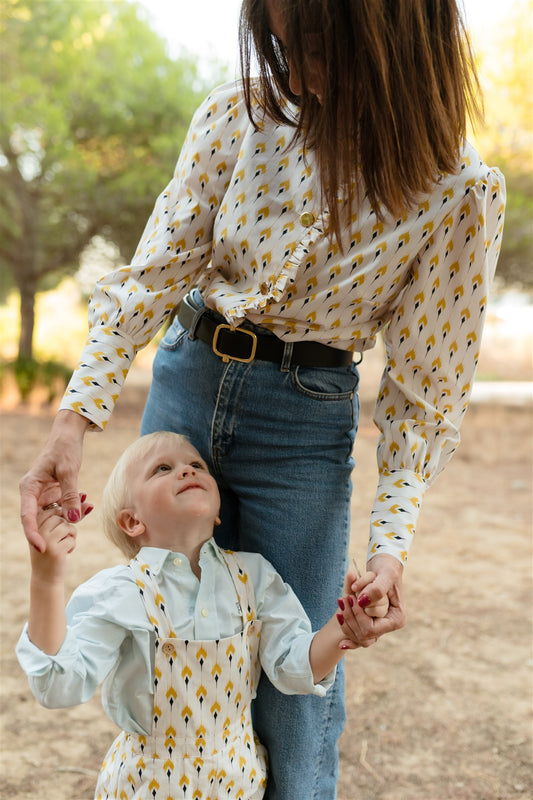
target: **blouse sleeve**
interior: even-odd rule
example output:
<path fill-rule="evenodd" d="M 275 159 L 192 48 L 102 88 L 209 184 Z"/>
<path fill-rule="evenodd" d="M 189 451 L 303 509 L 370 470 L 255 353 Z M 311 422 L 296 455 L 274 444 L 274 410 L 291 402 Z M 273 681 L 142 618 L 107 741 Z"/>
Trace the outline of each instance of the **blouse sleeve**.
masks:
<path fill-rule="evenodd" d="M 424 491 L 437 477 L 457 447 L 460 439 L 459 430 L 471 394 L 486 311 L 488 291 L 494 274 L 501 244 L 505 198 L 505 183 L 500 171 L 484 167 L 482 176 L 466 189 L 464 196 L 433 232 L 416 259 L 409 282 L 396 305 L 385 335 L 387 359 L 374 416 L 380 435 L 377 450 L 379 481 L 371 519 L 368 558 L 379 553 L 388 553 L 405 562 L 413 536 Z"/>
<path fill-rule="evenodd" d="M 105 427 L 136 353 L 149 343 L 176 305 L 210 262 L 214 219 L 229 182 L 239 149 L 241 119 L 246 113 L 235 84 L 228 84 L 214 91 L 204 102 L 194 116 L 171 181 L 158 198 L 131 264 L 104 276 L 96 285 L 89 307 L 89 335 L 79 362 L 64 396 L 61 408 L 73 410 L 90 419 L 94 426 Z"/>

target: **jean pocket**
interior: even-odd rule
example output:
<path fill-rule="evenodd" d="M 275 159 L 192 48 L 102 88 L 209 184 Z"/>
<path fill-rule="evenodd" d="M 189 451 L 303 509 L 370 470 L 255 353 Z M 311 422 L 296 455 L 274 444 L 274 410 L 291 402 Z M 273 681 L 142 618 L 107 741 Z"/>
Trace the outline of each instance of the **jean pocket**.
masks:
<path fill-rule="evenodd" d="M 306 396 L 320 400 L 339 400 L 352 399 L 357 390 L 359 381 L 359 375 L 356 364 L 347 367 L 331 368 L 323 368 L 296 366 L 291 371 L 291 379 L 293 387 L 299 392 Z"/>
<path fill-rule="evenodd" d="M 176 315 L 176 317 L 168 329 L 161 341 L 159 346 L 163 349 L 169 351 L 174 351 L 179 347 L 188 334 L 188 331 L 181 326 Z"/>

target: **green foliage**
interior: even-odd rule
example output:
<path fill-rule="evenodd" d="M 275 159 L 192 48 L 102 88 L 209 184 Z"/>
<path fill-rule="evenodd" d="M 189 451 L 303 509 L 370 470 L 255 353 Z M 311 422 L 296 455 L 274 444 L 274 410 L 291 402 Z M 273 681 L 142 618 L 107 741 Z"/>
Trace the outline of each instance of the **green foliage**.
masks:
<path fill-rule="evenodd" d="M 155 200 L 170 178 L 193 111 L 207 91 L 191 58 L 172 59 L 167 55 L 164 42 L 146 25 L 141 7 L 123 0 L 3 0 L 0 13 L 0 33 L 2 41 L 0 140 L 0 272 L 9 272 L 22 297 L 21 352 L 31 356 L 24 316 L 30 329 L 34 295 L 46 276 L 48 286 L 77 269 L 81 252 L 96 234 L 117 244 L 126 262 L 130 259 Z M 4 279 L 0 289 L 4 293 L 8 287 Z"/>
<path fill-rule="evenodd" d="M 525 173 L 518 173 L 514 171 L 513 166 L 504 162 L 500 164 L 506 178 L 507 194 L 507 203 L 502 248 L 498 264 L 497 274 L 506 284 L 524 288 L 529 290 L 533 289 L 533 177 Z"/>
<path fill-rule="evenodd" d="M 477 135 L 477 144 L 485 160 L 500 167 L 506 178 L 507 200 L 503 241 L 497 273 L 504 283 L 533 289 L 533 0 L 522 0 L 509 5 L 503 24 L 494 33 L 494 41 L 489 40 L 478 43 L 482 53 L 480 68 L 483 77 L 486 112 L 486 127 Z"/>
<path fill-rule="evenodd" d="M 7 362 L 0 362 L 0 386 L 4 383 L 6 376 L 10 373 L 14 376 L 22 401 L 27 401 L 33 389 L 40 385 L 47 390 L 47 402 L 51 403 L 56 397 L 62 395 L 70 379 L 71 370 L 58 362 L 50 361 L 39 361 L 19 356 L 15 361 Z"/>

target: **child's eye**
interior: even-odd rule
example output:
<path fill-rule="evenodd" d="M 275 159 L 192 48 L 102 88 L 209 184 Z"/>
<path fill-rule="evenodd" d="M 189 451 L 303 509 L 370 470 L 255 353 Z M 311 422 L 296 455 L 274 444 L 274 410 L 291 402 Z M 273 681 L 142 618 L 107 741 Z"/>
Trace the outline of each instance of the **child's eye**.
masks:
<path fill-rule="evenodd" d="M 204 470 L 206 467 L 204 463 L 200 461 L 193 461 L 192 463 L 191 461 L 191 466 L 195 468 Z"/>
<path fill-rule="evenodd" d="M 167 464 L 161 464 L 156 467 L 155 471 L 155 473 L 159 472 L 170 471 L 171 467 Z"/>

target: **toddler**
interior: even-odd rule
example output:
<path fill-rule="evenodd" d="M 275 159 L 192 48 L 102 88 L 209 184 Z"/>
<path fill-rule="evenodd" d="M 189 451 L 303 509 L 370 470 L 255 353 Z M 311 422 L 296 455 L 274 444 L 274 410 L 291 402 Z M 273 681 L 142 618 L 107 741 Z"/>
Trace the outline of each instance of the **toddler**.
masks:
<path fill-rule="evenodd" d="M 348 588 L 356 577 L 348 572 L 342 608 L 315 634 L 299 600 L 270 564 L 260 554 L 224 552 L 212 539 L 220 507 L 218 487 L 198 452 L 182 435 L 160 431 L 140 438 L 127 449 L 117 463 L 103 493 L 104 530 L 131 561 L 104 570 L 76 589 L 65 610 L 64 591 L 67 555 L 75 548 L 76 528 L 63 518 L 58 502 L 49 503 L 39 512 L 39 530 L 47 545 L 43 554 L 30 547 L 32 568 L 29 618 L 17 646 L 17 654 L 37 701 L 48 707 L 68 707 L 87 701 L 101 683 L 103 708 L 122 730 L 107 753 L 98 777 L 95 800 L 114 797 L 152 800 L 182 798 L 262 798 L 266 783 L 266 753 L 252 729 L 251 707 L 262 668 L 281 693 L 324 695 L 334 680 L 335 667 L 346 649 L 353 649 L 360 610 Z"/>

